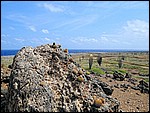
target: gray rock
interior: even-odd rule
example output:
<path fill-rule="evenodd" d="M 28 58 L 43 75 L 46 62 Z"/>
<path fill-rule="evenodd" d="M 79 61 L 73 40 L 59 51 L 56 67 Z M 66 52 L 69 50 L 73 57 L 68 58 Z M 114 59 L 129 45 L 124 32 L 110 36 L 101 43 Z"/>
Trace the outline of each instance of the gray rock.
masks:
<path fill-rule="evenodd" d="M 126 72 L 125 78 L 131 78 L 133 76 L 131 74 L 127 73 Z"/>
<path fill-rule="evenodd" d="M 116 71 L 113 73 L 113 78 L 120 81 L 123 81 L 125 78 L 123 74 Z"/>
<path fill-rule="evenodd" d="M 131 86 L 132 89 L 136 90 L 140 90 L 140 88 L 136 86 Z"/>
<path fill-rule="evenodd" d="M 108 86 L 107 87 L 103 87 L 103 92 L 104 90 L 105 94 L 110 95 L 113 93 L 113 89 Z"/>
<path fill-rule="evenodd" d="M 120 104 L 117 100 L 107 95 L 111 95 L 113 91 L 111 87 L 107 84 L 101 81 L 98 81 L 96 77 L 92 76 L 86 74 L 86 71 L 81 68 L 73 61 L 72 57 L 68 54 L 65 49 L 65 53 L 62 48 L 61 50 L 61 45 L 56 45 L 54 42 L 52 45 L 48 44 L 39 46 L 35 48 L 29 47 L 24 47 L 15 55 L 12 66 L 12 69 L 9 82 L 7 101 L 5 102 L 6 106 L 4 111 L 15 112 L 73 112 L 82 112 L 89 111 L 87 112 L 94 111 L 92 112 L 99 111 L 97 112 L 105 111 L 109 111 L 109 109 L 116 107 L 113 111 L 117 111 Z M 105 104 L 110 106 L 101 106 L 97 108 L 93 106 L 93 96 L 100 97 L 106 99 Z M 74 74 L 73 69 L 77 70 L 78 73 Z M 79 81 L 79 76 L 84 79 Z M 81 72 L 78 70 L 82 70 L 82 74 Z"/>

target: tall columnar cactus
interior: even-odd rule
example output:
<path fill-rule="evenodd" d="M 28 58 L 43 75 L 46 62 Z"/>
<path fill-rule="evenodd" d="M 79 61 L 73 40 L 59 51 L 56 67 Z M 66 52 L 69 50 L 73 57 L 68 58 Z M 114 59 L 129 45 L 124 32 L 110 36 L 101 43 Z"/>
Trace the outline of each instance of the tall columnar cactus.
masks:
<path fill-rule="evenodd" d="M 122 60 L 125 60 L 125 56 L 122 56 Z"/>
<path fill-rule="evenodd" d="M 94 55 L 90 54 L 89 61 L 89 69 L 91 69 L 93 62 L 93 56 Z"/>
<path fill-rule="evenodd" d="M 122 68 L 123 62 L 123 60 L 121 58 L 119 61 L 118 59 L 118 64 L 119 68 Z"/>
<path fill-rule="evenodd" d="M 100 56 L 97 57 L 97 62 L 99 65 L 100 67 L 102 62 L 102 57 Z"/>
<path fill-rule="evenodd" d="M 84 59 L 84 54 L 82 57 L 83 61 Z"/>

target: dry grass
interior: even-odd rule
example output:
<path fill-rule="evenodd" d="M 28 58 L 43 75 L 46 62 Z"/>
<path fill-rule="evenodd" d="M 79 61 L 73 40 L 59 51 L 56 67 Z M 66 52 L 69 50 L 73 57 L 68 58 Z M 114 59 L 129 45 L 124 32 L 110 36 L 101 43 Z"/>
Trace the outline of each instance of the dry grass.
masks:
<path fill-rule="evenodd" d="M 93 63 L 92 68 L 93 69 L 89 70 L 89 64 L 88 60 L 91 53 L 83 54 L 76 54 L 72 55 L 74 59 L 77 63 L 81 65 L 81 67 L 89 71 L 94 71 L 99 74 L 104 74 L 103 68 L 105 71 L 106 69 L 108 73 L 112 74 L 115 70 L 120 71 L 122 71 L 124 73 L 131 73 L 132 70 L 137 70 L 138 72 L 138 74 L 147 75 L 149 74 L 149 53 L 144 53 L 138 52 L 136 53 L 101 53 L 102 58 L 103 57 L 102 61 L 102 65 L 100 66 L 98 65 L 97 60 L 98 53 L 92 53 L 93 55 Z M 118 60 L 122 58 L 123 55 L 124 57 L 123 64 L 122 68 L 119 68 L 118 65 Z M 150 79 L 146 79 L 147 82 Z M 84 60 L 83 58 L 84 55 Z"/>

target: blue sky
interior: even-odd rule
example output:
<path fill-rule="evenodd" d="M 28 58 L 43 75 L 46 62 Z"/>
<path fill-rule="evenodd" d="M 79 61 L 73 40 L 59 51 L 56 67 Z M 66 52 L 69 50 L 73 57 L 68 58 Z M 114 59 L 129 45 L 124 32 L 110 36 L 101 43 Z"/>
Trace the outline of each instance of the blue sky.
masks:
<path fill-rule="evenodd" d="M 93 1 L 2 1 L 1 4 L 1 49 L 20 49 L 24 46 L 30 46 L 34 47 L 45 44 L 55 42 L 62 45 L 62 48 L 75 49 L 132 49 L 149 50 L 149 2 L 147 1 Z"/>

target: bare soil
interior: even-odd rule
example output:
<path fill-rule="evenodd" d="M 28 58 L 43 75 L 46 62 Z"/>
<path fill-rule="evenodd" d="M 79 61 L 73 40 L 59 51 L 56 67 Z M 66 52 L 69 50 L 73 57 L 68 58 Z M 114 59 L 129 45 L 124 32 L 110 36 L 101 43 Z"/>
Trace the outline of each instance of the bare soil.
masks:
<path fill-rule="evenodd" d="M 119 109 L 122 111 L 129 112 L 148 112 L 149 110 L 149 94 L 139 92 L 141 91 L 139 90 L 135 90 L 129 87 L 127 88 L 129 89 L 119 88 L 113 87 L 114 90 L 111 96 L 115 98 L 120 101 L 120 105 Z M 125 80 L 123 81 L 119 81 L 106 77 L 100 77 L 100 80 L 107 83 L 111 86 L 115 84 L 128 84 L 133 86 L 134 85 L 129 82 Z M 111 83 L 110 81 L 111 79 Z"/>

